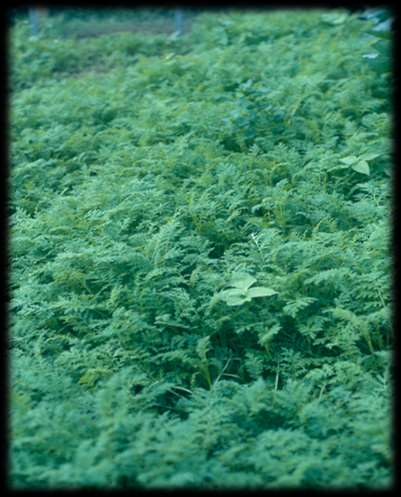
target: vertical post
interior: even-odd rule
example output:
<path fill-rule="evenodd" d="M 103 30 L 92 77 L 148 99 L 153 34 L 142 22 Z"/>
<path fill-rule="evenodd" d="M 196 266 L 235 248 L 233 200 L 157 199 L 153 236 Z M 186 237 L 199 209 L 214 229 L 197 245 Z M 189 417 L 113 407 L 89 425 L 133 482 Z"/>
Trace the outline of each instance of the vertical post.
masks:
<path fill-rule="evenodd" d="M 183 13 L 182 9 L 177 8 L 176 10 L 175 8 L 175 33 L 178 37 L 179 36 L 182 34 L 183 26 Z"/>
<path fill-rule="evenodd" d="M 38 34 L 39 29 L 38 28 L 38 14 L 36 9 L 30 8 L 29 11 L 29 16 L 32 34 L 32 35 L 37 36 Z"/>
<path fill-rule="evenodd" d="M 48 8 L 38 7 L 36 8 L 30 8 L 29 11 L 29 17 L 31 26 L 31 30 L 33 35 L 36 36 L 39 34 L 40 22 L 40 17 L 45 18 L 48 14 Z"/>

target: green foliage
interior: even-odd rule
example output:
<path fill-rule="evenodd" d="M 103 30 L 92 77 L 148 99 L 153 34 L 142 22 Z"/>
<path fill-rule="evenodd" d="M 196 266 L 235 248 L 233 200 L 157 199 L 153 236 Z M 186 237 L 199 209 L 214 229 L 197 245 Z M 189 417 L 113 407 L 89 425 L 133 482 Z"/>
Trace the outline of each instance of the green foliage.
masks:
<path fill-rule="evenodd" d="M 389 488 L 393 479 L 391 428 L 391 322 L 390 241 L 391 112 L 390 31 L 380 13 L 362 15 L 345 11 L 206 12 L 198 16 L 189 34 L 179 37 L 122 33 L 84 40 L 54 38 L 54 27 L 31 39 L 26 22 L 17 20 L 10 33 L 10 308 L 10 482 L 13 488 L 222 488 Z"/>
<path fill-rule="evenodd" d="M 229 305 L 239 305 L 251 301 L 253 298 L 270 296 L 278 293 L 271 289 L 266 287 L 254 287 L 250 288 L 256 280 L 256 279 L 246 273 L 237 273 L 233 275 L 229 284 L 230 288 L 220 292 L 220 298 Z"/>

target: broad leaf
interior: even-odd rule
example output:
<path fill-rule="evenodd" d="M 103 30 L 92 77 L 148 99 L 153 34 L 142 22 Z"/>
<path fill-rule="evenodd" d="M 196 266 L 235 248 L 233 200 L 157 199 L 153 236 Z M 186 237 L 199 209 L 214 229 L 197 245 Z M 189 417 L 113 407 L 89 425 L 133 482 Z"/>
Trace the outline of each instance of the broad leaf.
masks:
<path fill-rule="evenodd" d="M 227 290 L 220 292 L 220 298 L 229 305 L 240 305 L 249 299 L 247 297 L 242 290 L 235 288 Z"/>
<path fill-rule="evenodd" d="M 370 161 L 380 156 L 380 154 L 378 153 L 368 153 L 370 152 L 363 154 L 360 156 L 360 160 L 366 161 Z"/>
<path fill-rule="evenodd" d="M 245 290 L 247 290 L 252 284 L 256 282 L 256 279 L 252 276 L 246 273 L 241 272 L 237 272 L 232 275 L 229 285 L 235 287 Z"/>
<path fill-rule="evenodd" d="M 271 296 L 278 293 L 276 291 L 270 288 L 264 287 L 253 287 L 248 290 L 247 293 L 251 298 L 264 297 Z"/>
<path fill-rule="evenodd" d="M 249 300 L 244 297 L 232 295 L 228 295 L 227 297 L 226 295 L 225 301 L 227 304 L 228 305 L 233 306 L 240 305 Z"/>
<path fill-rule="evenodd" d="M 363 174 L 370 175 L 370 170 L 369 166 L 367 162 L 363 160 L 352 166 L 352 169 L 358 172 Z"/>
<path fill-rule="evenodd" d="M 343 164 L 350 165 L 355 163 L 359 160 L 358 157 L 351 155 L 353 156 L 348 156 L 341 159 L 340 158 L 340 162 L 345 163 Z"/>
<path fill-rule="evenodd" d="M 244 297 L 244 291 L 240 289 L 236 288 L 232 288 L 230 289 L 224 290 L 220 292 L 220 297 L 224 299 L 228 297 L 235 296 L 240 296 Z"/>

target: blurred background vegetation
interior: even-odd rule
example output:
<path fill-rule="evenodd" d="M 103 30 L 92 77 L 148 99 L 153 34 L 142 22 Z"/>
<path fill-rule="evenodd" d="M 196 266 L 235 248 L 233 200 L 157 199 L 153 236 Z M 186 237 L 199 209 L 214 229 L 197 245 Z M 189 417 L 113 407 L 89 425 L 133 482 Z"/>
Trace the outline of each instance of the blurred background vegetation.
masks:
<path fill-rule="evenodd" d="M 76 9 L 46 8 L 32 9 L 23 8 L 19 9 L 11 9 L 9 13 L 9 21 L 13 25 L 18 21 L 33 22 L 30 16 L 34 10 L 34 15 L 38 15 L 38 24 L 39 32 L 67 37 L 82 38 L 114 33 L 129 32 L 137 32 L 153 34 L 163 33 L 168 35 L 176 33 L 178 29 L 184 33 L 190 30 L 192 20 L 200 13 L 200 9 L 174 9 L 170 8 L 146 9 L 142 8 L 124 9 L 109 9 L 105 8 L 91 9 L 80 8 Z"/>
<path fill-rule="evenodd" d="M 48 34 L 53 34 L 59 36 L 82 38 L 120 32 L 138 32 L 154 34 L 160 33 L 171 34 L 176 33 L 178 27 L 184 33 L 190 31 L 192 21 L 206 9 L 187 8 L 183 9 L 179 8 L 134 8 L 130 9 L 108 8 L 89 9 L 85 8 L 39 8 L 22 8 L 9 10 L 9 21 L 12 26 L 18 21 L 30 21 L 33 30 L 32 13 L 38 16 L 38 29 Z M 381 22 L 389 22 L 392 16 L 391 10 L 382 8 L 360 9 L 360 18 L 371 19 Z M 221 11 L 225 9 L 217 9 Z"/>

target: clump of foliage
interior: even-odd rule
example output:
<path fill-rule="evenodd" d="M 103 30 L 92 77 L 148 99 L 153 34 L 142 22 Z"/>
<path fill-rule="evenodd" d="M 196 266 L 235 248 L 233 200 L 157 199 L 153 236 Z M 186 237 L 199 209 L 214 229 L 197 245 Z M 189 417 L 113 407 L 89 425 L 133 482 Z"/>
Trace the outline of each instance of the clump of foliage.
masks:
<path fill-rule="evenodd" d="M 199 16 L 191 32 L 178 40 L 161 36 L 107 35 L 88 41 L 30 38 L 22 20 L 11 30 L 10 162 L 10 390 L 10 480 L 13 488 L 386 488 L 392 483 L 391 405 L 391 351 L 389 226 L 391 161 L 389 30 L 378 15 L 362 16 L 344 11 L 207 12 Z"/>

